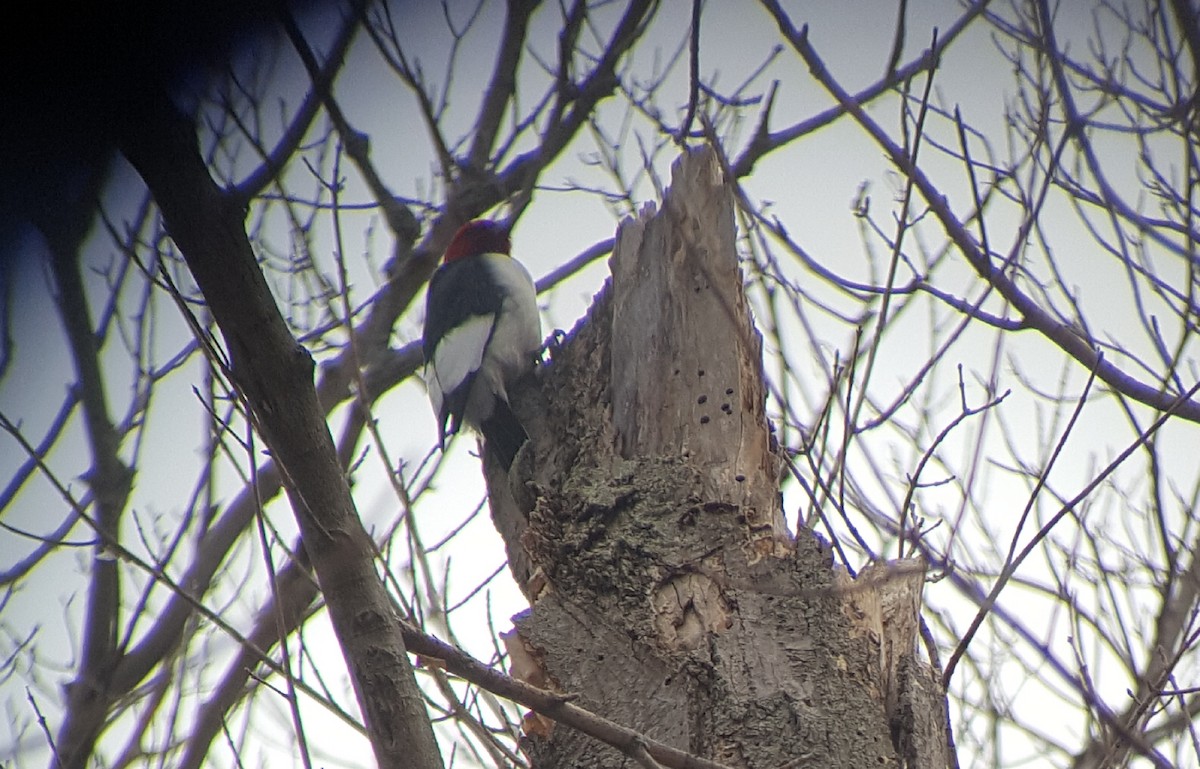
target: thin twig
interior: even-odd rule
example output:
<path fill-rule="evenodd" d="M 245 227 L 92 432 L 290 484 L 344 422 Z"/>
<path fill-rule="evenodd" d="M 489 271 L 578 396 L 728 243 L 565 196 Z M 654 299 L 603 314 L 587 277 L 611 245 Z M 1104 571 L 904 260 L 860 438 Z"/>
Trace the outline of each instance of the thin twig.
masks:
<path fill-rule="evenodd" d="M 1063 517 L 1075 511 L 1078 505 L 1085 499 L 1176 414 L 1174 408 L 1168 408 L 1141 434 L 1099 473 L 1078 493 L 1060 508 L 1040 529 L 1015 558 L 1011 560 L 1001 572 L 970 626 L 948 661 L 943 677 L 943 685 L 948 686 L 956 665 L 997 599 L 1000 592 L 1019 567 Z M 1200 391 L 1200 381 L 1187 391 L 1180 395 L 1176 402 L 1180 407 Z"/>
<path fill-rule="evenodd" d="M 684 146 L 690 134 L 697 110 L 700 88 L 700 25 L 702 0 L 693 0 L 692 8 L 690 38 L 689 83 L 689 95 L 686 116 L 675 138 L 678 145 Z"/>
<path fill-rule="evenodd" d="M 54 739 L 50 731 L 46 720 L 37 703 L 30 688 L 26 686 L 27 698 L 34 711 L 38 723 L 47 741 L 56 765 L 61 769 L 63 766 L 62 759 L 58 752 Z"/>

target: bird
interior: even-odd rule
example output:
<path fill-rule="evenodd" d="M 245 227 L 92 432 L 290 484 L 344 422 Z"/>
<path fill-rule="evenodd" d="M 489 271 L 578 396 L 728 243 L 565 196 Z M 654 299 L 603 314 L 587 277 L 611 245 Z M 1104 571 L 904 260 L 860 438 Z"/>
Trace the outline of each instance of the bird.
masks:
<path fill-rule="evenodd" d="M 509 404 L 509 387 L 533 367 L 541 345 L 541 325 L 534 282 L 525 267 L 511 255 L 512 246 L 509 228 L 496 221 L 478 218 L 463 225 L 455 234 L 428 285 L 422 343 L 425 361 L 424 378 L 438 424 L 440 449 L 444 450 L 447 437 L 457 433 L 464 424 L 482 434 L 485 448 L 508 470 L 519 450 L 529 436 Z"/>

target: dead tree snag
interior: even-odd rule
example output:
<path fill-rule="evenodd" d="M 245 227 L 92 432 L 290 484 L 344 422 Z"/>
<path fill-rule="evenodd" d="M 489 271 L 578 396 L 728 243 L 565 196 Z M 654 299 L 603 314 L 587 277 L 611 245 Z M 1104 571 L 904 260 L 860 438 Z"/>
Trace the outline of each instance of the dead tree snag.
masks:
<path fill-rule="evenodd" d="M 488 467 L 493 515 L 510 551 L 512 570 L 532 603 L 508 638 L 514 669 L 542 685 L 576 695 L 580 704 L 649 737 L 732 767 L 782 767 L 796 761 L 822 767 L 943 766 L 945 755 L 909 750 L 898 729 L 897 680 L 906 675 L 900 661 L 915 662 L 915 627 L 924 567 L 874 567 L 869 580 L 854 582 L 836 573 L 828 551 L 808 532 L 788 533 L 782 516 L 777 455 L 766 415 L 760 337 L 752 324 L 737 263 L 733 199 L 711 148 L 687 152 L 673 168 L 673 183 L 659 212 L 651 205 L 620 227 L 611 263 L 613 277 L 578 327 L 515 402 L 533 437 L 508 475 Z M 535 767 L 622 766 L 628 758 L 578 733 L 542 720 L 531 723 L 524 745 Z M 891 570 L 905 573 L 906 601 L 877 592 Z"/>

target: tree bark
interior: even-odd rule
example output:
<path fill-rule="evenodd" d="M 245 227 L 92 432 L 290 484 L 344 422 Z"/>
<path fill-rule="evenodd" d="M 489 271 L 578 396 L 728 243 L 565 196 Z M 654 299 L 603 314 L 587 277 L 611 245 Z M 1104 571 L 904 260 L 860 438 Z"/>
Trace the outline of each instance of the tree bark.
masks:
<path fill-rule="evenodd" d="M 494 519 L 507 544 L 512 570 L 532 603 L 507 637 L 514 673 L 536 684 L 576 695 L 580 705 L 669 745 L 732 767 L 781 767 L 793 762 L 822 767 L 945 766 L 945 733 L 934 734 L 935 748 L 910 749 L 911 735 L 899 728 L 907 703 L 943 726 L 941 694 L 899 694 L 911 666 L 926 684 L 934 679 L 913 654 L 924 567 L 920 562 L 872 567 L 871 579 L 855 581 L 834 570 L 829 549 L 812 532 L 788 533 L 778 492 L 781 463 L 766 414 L 760 338 L 750 319 L 737 262 L 733 198 L 712 150 L 704 147 L 679 159 L 661 213 L 652 206 L 621 225 L 611 262 L 612 282 L 597 296 L 588 317 L 514 398 L 532 438 L 508 475 L 490 463 L 486 468 Z M 613 767 L 627 765 L 628 758 L 567 728 L 530 716 L 523 745 L 535 767 Z M 885 597 L 899 585 L 902 601 Z"/>
<path fill-rule="evenodd" d="M 194 125 L 161 92 L 148 94 L 120 123 L 119 146 L 150 188 L 169 232 L 184 257 L 225 340 L 232 380 L 251 410 L 255 425 L 280 467 L 305 546 L 323 592 L 379 767 L 442 767 L 439 749 L 402 639 L 399 619 L 374 567 L 374 548 L 358 517 L 313 385 L 313 362 L 306 349 L 292 337 L 256 261 L 236 200 L 216 187 L 199 152 Z"/>
<path fill-rule="evenodd" d="M 92 226 L 92 199 L 99 195 L 107 174 L 95 167 L 83 171 L 86 180 L 81 195 L 60 190 L 56 205 L 38 209 L 35 221 L 50 250 L 50 271 L 75 368 L 92 466 L 83 477 L 91 490 L 94 503 L 92 520 L 98 536 L 92 559 L 92 574 L 81 632 L 78 673 L 65 690 L 66 707 L 57 742 L 55 761 L 61 769 L 82 769 L 88 763 L 111 704 L 113 664 L 118 654 L 118 627 L 122 602 L 120 571 L 110 545 L 121 541 L 122 521 L 133 485 L 134 470 L 122 461 L 120 436 L 113 423 L 100 360 L 101 343 L 93 322 L 83 278 L 80 249 Z"/>

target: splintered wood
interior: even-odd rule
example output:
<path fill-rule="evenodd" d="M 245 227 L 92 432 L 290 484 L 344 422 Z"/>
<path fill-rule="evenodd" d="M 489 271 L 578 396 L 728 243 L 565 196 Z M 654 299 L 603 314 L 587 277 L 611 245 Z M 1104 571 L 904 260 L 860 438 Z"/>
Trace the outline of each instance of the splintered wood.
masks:
<path fill-rule="evenodd" d="M 898 701 L 901 689 L 901 669 L 917 652 L 919 615 L 927 566 L 922 558 L 912 558 L 873 564 L 865 568 L 853 580 L 843 571 L 837 572 L 838 593 L 844 598 L 843 611 L 856 631 L 869 637 L 879 650 L 880 680 L 879 692 L 890 720 L 894 720 L 899 712 Z"/>
<path fill-rule="evenodd" d="M 618 454 L 626 458 L 678 452 L 704 470 L 711 498 L 739 505 L 754 527 L 760 527 L 768 550 L 785 529 L 777 497 L 779 461 L 771 451 L 761 364 L 762 343 L 747 307 L 738 261 L 733 198 L 725 182 L 714 150 L 705 146 L 676 161 L 661 214 L 649 203 L 637 218 L 624 221 L 619 228 L 611 263 L 613 273 L 612 362 L 612 418 Z"/>

